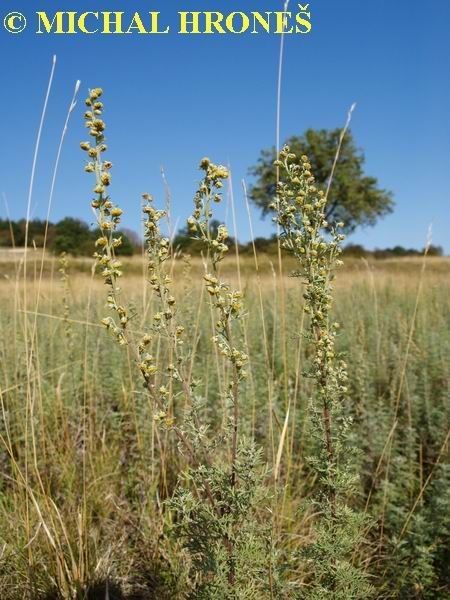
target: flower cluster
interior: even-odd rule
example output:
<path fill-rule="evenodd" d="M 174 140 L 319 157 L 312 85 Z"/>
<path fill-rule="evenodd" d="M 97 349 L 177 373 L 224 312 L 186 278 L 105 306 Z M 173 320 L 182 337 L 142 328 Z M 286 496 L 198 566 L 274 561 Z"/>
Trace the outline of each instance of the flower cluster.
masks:
<path fill-rule="evenodd" d="M 113 318 L 109 316 L 102 319 L 101 322 L 107 329 L 113 333 L 117 340 L 120 345 L 127 345 L 128 342 L 124 332 L 123 328 L 118 326 Z"/>
<path fill-rule="evenodd" d="M 159 330 L 164 319 L 168 321 L 173 319 L 176 302 L 176 298 L 172 295 L 169 287 L 172 282 L 171 277 L 165 273 L 162 269 L 164 262 L 170 257 L 170 242 L 169 238 L 162 235 L 160 231 L 159 221 L 166 216 L 166 211 L 156 209 L 153 205 L 153 200 L 152 196 L 144 193 L 143 197 L 145 204 L 143 208 L 143 212 L 145 216 L 144 225 L 144 236 L 146 243 L 148 261 L 147 265 L 149 276 L 149 282 L 153 290 L 162 303 L 162 312 L 158 312 L 153 316 L 154 326 Z"/>
<path fill-rule="evenodd" d="M 154 415 L 154 420 L 170 428 L 174 424 L 175 420 L 168 412 L 169 389 L 166 385 L 156 385 L 156 377 L 160 370 L 157 363 L 156 357 L 150 353 L 149 346 L 153 340 L 152 335 L 146 334 L 142 339 L 138 347 L 139 357 L 139 361 L 138 366 L 144 379 L 144 387 L 149 390 L 156 401 L 156 405 Z M 169 365 L 166 370 L 168 375 L 171 375 L 170 367 L 174 369 L 173 365 Z"/>
<path fill-rule="evenodd" d="M 226 340 L 226 338 L 222 336 L 216 336 L 212 339 L 217 345 L 221 354 L 229 359 L 239 372 L 241 380 L 247 376 L 247 372 L 242 369 L 247 364 L 248 360 L 248 355 L 240 350 L 234 347 L 230 347 Z"/>
<path fill-rule="evenodd" d="M 225 225 L 220 225 L 215 235 L 211 230 L 210 223 L 212 215 L 211 202 L 220 202 L 222 197 L 220 190 L 223 186 L 223 181 L 229 177 L 229 173 L 227 168 L 223 166 L 214 164 L 207 158 L 203 158 L 200 164 L 200 169 L 204 171 L 204 176 L 200 183 L 194 198 L 194 210 L 192 215 L 188 218 L 187 222 L 189 230 L 197 239 L 201 239 L 207 246 L 211 253 L 213 263 L 215 264 L 220 261 L 228 250 L 227 242 L 229 235 Z"/>
<path fill-rule="evenodd" d="M 150 382 L 154 376 L 158 371 L 155 359 L 148 351 L 148 347 L 152 341 L 152 337 L 147 333 L 142 339 L 140 343 L 138 348 L 140 357 L 139 367 L 144 378 L 146 382 Z"/>
<path fill-rule="evenodd" d="M 298 162 L 295 154 L 291 153 L 289 147 L 284 147 L 275 164 L 283 169 L 286 174 L 286 179 L 278 184 L 277 199 L 273 205 L 277 214 L 275 218 L 281 228 L 282 246 L 293 253 L 299 261 L 300 270 L 295 274 L 303 278 L 305 288 L 304 295 L 305 302 L 304 311 L 310 315 L 312 332 L 319 342 L 315 363 L 326 369 L 328 362 L 334 360 L 334 340 L 336 333 L 336 325 L 328 325 L 332 301 L 332 282 L 334 269 L 342 264 L 338 258 L 342 251 L 341 246 L 344 236 L 338 231 L 344 224 L 338 223 L 330 232 L 330 239 L 326 239 L 322 231 L 329 226 L 324 215 L 326 200 L 325 194 L 315 186 L 315 181 L 308 158 L 304 155 Z"/>
<path fill-rule="evenodd" d="M 182 361 L 181 350 L 184 344 L 183 337 L 185 329 L 182 325 L 178 324 L 176 318 L 176 300 L 171 290 L 172 278 L 167 272 L 165 264 L 171 255 L 170 239 L 161 234 L 160 221 L 166 217 L 166 211 L 157 209 L 153 204 L 153 197 L 147 193 L 143 194 L 144 234 L 146 245 L 148 281 L 158 300 L 158 310 L 153 314 L 151 327 L 152 335 L 145 335 L 138 347 L 140 361 L 139 366 L 145 380 L 147 388 L 151 391 L 159 410 L 154 419 L 168 427 L 172 427 L 176 420 L 169 408 L 173 400 L 171 382 L 177 381 L 182 383 L 184 393 L 190 395 L 190 387 L 182 373 Z M 166 339 L 169 354 L 176 364 L 170 362 L 164 366 L 157 364 L 156 359 L 147 349 L 154 337 Z M 156 383 L 156 374 L 161 381 L 166 380 L 166 384 L 160 385 Z"/>
<path fill-rule="evenodd" d="M 326 197 L 324 193 L 317 189 L 308 158 L 303 155 L 299 161 L 286 145 L 280 153 L 276 165 L 282 168 L 286 178 L 278 184 L 276 200 L 274 204 L 276 211 L 275 219 L 281 227 L 281 238 L 283 247 L 292 252 L 298 260 L 299 270 L 295 275 L 302 277 L 304 285 L 304 311 L 310 315 L 310 339 L 314 348 L 314 355 L 311 376 L 316 380 L 318 397 L 327 417 L 322 424 L 325 445 L 328 461 L 335 462 L 331 414 L 339 414 L 338 399 L 345 393 L 347 376 L 345 363 L 336 355 L 335 346 L 338 324 L 330 322 L 330 313 L 332 306 L 332 283 L 334 269 L 342 263 L 337 259 L 341 253 L 341 242 L 345 237 L 337 230 L 344 225 L 340 223 L 330 231 L 330 239 L 326 238 L 322 232 L 328 225 L 324 216 Z"/>
<path fill-rule="evenodd" d="M 213 306 L 217 309 L 216 334 L 213 338 L 219 349 L 220 353 L 228 359 L 234 368 L 236 382 L 246 377 L 246 372 L 243 368 L 248 359 L 247 355 L 232 346 L 231 339 L 231 321 L 240 319 L 243 311 L 242 292 L 237 290 L 231 291 L 229 286 L 219 279 L 218 264 L 229 250 L 226 242 L 229 236 L 226 226 L 222 224 L 218 226 L 217 231 L 214 236 L 210 228 L 211 208 L 211 201 L 219 202 L 221 198 L 220 190 L 223 185 L 223 181 L 229 176 L 228 170 L 224 167 L 211 162 L 207 157 L 200 162 L 200 168 L 205 174 L 194 197 L 194 211 L 188 220 L 188 226 L 191 232 L 204 243 L 209 252 L 213 273 L 204 275 L 207 291 L 213 302 Z"/>
<path fill-rule="evenodd" d="M 166 211 L 156 209 L 153 205 L 153 198 L 148 194 L 143 194 L 144 203 L 143 212 L 145 216 L 144 227 L 144 235 L 146 243 L 147 258 L 148 280 L 152 289 L 160 301 L 160 310 L 153 315 L 153 330 L 166 335 L 174 347 L 183 345 L 182 336 L 184 332 L 184 327 L 176 324 L 174 320 L 176 309 L 176 299 L 171 291 L 172 278 L 167 273 L 164 268 L 164 264 L 170 256 L 170 239 L 162 235 L 158 222 L 166 216 Z"/>
<path fill-rule="evenodd" d="M 120 344 L 127 344 L 124 333 L 129 319 L 126 309 L 118 303 L 118 295 L 120 290 L 116 282 L 122 274 L 122 265 L 115 255 L 115 251 L 122 243 L 122 237 L 115 235 L 121 219 L 122 209 L 113 203 L 108 193 L 108 189 L 111 183 L 111 173 L 112 163 L 103 159 L 103 154 L 107 149 L 105 141 L 105 133 L 106 125 L 102 118 L 103 110 L 103 103 L 99 100 L 103 93 L 101 88 L 93 88 L 85 102 L 88 109 L 85 113 L 85 125 L 92 139 L 91 141 L 85 141 L 80 144 L 81 149 L 87 153 L 88 161 L 84 171 L 95 174 L 95 184 L 93 190 L 95 196 L 91 203 L 96 215 L 100 234 L 95 243 L 96 249 L 94 257 L 101 268 L 101 274 L 105 283 L 111 288 L 108 297 L 108 307 L 117 313 L 119 320 L 118 325 L 111 316 L 102 320 L 103 324 L 115 334 Z"/>
<path fill-rule="evenodd" d="M 215 276 L 207 274 L 203 277 L 206 283 L 206 288 L 218 313 L 218 319 L 216 322 L 216 328 L 217 334 L 213 338 L 213 342 L 217 344 L 220 352 L 223 356 L 226 356 L 239 372 L 239 378 L 246 378 L 246 372 L 242 369 L 248 360 L 247 354 L 230 346 L 230 323 L 232 319 L 238 319 L 242 316 L 243 312 L 242 292 L 235 290 L 231 291 L 228 285 L 222 282 Z"/>

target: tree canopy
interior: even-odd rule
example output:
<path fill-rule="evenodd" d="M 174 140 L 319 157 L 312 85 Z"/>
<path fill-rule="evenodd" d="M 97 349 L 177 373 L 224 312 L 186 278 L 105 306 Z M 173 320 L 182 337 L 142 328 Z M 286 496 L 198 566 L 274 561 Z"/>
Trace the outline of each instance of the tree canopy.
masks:
<path fill-rule="evenodd" d="M 55 224 L 38 219 L 30 220 L 28 227 L 28 246 L 42 247 L 46 238 L 46 248 L 57 255 L 63 252 L 74 255 L 91 256 L 95 249 L 95 241 L 100 235 L 99 231 L 90 228 L 88 224 L 78 218 L 66 217 Z M 26 220 L 12 221 L 0 218 L 0 247 L 22 247 L 25 243 Z M 118 236 L 122 238 L 122 244 L 116 250 L 117 256 L 131 256 L 140 245 L 139 237 L 131 230 L 123 229 L 117 232 Z"/>
<path fill-rule="evenodd" d="M 343 140 L 328 198 L 328 206 L 325 219 L 331 224 L 341 221 L 345 224 L 346 231 L 350 232 L 359 226 L 375 225 L 376 220 L 392 212 L 394 203 L 391 192 L 378 187 L 377 178 L 365 175 L 364 168 L 365 158 L 363 152 L 357 148 L 351 132 L 348 130 Z M 292 136 L 285 142 L 297 156 L 307 155 L 312 166 L 311 170 L 319 187 L 325 191 L 331 174 L 341 134 L 341 129 L 328 130 L 324 129 L 319 130 L 309 129 L 302 136 Z M 257 178 L 250 190 L 250 198 L 266 214 L 270 212 L 270 205 L 276 196 L 276 168 L 273 164 L 276 159 L 276 149 L 262 150 L 257 165 L 251 168 L 250 173 Z"/>

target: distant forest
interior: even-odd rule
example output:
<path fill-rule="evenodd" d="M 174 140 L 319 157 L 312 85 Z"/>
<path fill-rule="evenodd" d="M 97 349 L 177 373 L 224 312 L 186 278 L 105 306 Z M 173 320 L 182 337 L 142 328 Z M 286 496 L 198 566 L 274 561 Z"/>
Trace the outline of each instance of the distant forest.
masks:
<path fill-rule="evenodd" d="M 50 251 L 58 255 L 63 252 L 76 256 L 89 256 L 93 254 L 95 241 L 99 236 L 99 230 L 90 228 L 88 224 L 76 218 L 67 217 L 56 223 L 52 223 L 37 219 L 30 220 L 28 230 L 28 246 L 42 247 L 47 236 L 46 248 Z M 26 234 L 26 220 L 11 221 L 0 218 L 0 247 L 24 247 Z M 124 256 L 130 256 L 140 249 L 141 243 L 138 235 L 133 231 L 124 229 L 118 232 L 122 239 L 122 244 L 117 250 L 117 254 Z"/>
<path fill-rule="evenodd" d="M 47 232 L 47 249 L 57 255 L 63 252 L 76 256 L 91 256 L 94 251 L 94 244 L 100 231 L 90 228 L 86 222 L 72 217 L 67 217 L 56 223 L 53 223 L 38 219 L 30 220 L 28 230 L 28 246 L 42 247 Z M 344 249 L 344 255 L 357 258 L 371 257 L 377 259 L 409 257 L 420 256 L 424 254 L 424 249 L 419 250 L 398 245 L 390 248 L 369 250 L 358 244 L 348 244 Z M 0 248 L 23 247 L 25 243 L 26 229 L 26 220 L 11 221 L 4 219 L 0 219 Z M 142 252 L 142 241 L 137 233 L 128 229 L 122 229 L 118 233 L 122 238 L 122 244 L 117 250 L 117 255 L 130 256 Z M 251 242 L 237 244 L 239 252 L 243 254 L 253 252 L 253 247 L 259 252 L 263 252 L 267 254 L 277 254 L 277 248 L 276 235 L 268 238 L 258 237 Z M 202 244 L 192 238 L 186 229 L 182 229 L 173 237 L 173 246 L 176 251 L 194 255 L 201 253 Z M 443 247 L 431 245 L 428 250 L 428 256 L 443 256 Z M 219 222 L 211 221 L 211 228 L 213 233 L 218 226 Z M 229 238 L 228 243 L 230 247 L 235 247 L 236 243 L 233 238 Z"/>

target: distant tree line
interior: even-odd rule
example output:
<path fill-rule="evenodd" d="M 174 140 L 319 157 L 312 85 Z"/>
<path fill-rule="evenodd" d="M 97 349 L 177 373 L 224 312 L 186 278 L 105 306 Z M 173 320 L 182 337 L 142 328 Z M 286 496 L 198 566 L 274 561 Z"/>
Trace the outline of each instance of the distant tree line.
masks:
<path fill-rule="evenodd" d="M 34 219 L 29 222 L 28 231 L 28 246 L 42 247 L 47 236 L 46 246 L 48 250 L 57 254 L 65 252 L 75 256 L 89 256 L 93 254 L 95 241 L 99 236 L 99 231 L 91 228 L 84 221 L 71 217 L 67 217 L 54 224 L 40 219 Z M 26 219 L 15 221 L 0 219 L 0 247 L 6 248 L 21 247 L 25 246 L 26 232 Z M 140 240 L 135 232 L 125 229 L 118 232 L 122 239 L 122 244 L 117 250 L 117 255 L 132 256 L 140 246 Z"/>
<path fill-rule="evenodd" d="M 418 250 L 419 249 L 408 248 L 398 245 L 389 248 L 369 250 L 365 249 L 362 245 L 356 244 L 348 244 L 344 249 L 344 255 L 358 258 L 371 257 L 377 259 L 396 258 L 420 256 L 423 256 L 425 252 L 425 248 Z M 442 246 L 430 245 L 427 251 L 427 256 L 443 256 L 444 254 Z"/>
<path fill-rule="evenodd" d="M 28 238 L 29 246 L 43 247 L 47 226 L 47 249 L 56 254 L 63 252 L 76 256 L 89 256 L 93 254 L 95 241 L 99 236 L 99 230 L 91 229 L 86 222 L 72 217 L 67 217 L 58 222 L 46 224 L 45 220 L 36 219 L 29 221 Z M 383 259 L 420 256 L 424 254 L 424 250 L 412 249 L 397 245 L 391 248 L 368 250 L 359 244 L 348 244 L 344 249 L 344 255 L 350 257 Z M 23 247 L 25 243 L 26 227 L 26 220 L 10 221 L 0 218 L 0 248 Z M 244 244 L 238 243 L 238 250 L 240 254 L 253 253 L 254 248 L 259 253 L 264 253 L 270 255 L 276 255 L 278 251 L 278 244 L 275 234 L 270 237 L 257 237 L 253 240 Z M 202 251 L 202 244 L 197 240 L 192 238 L 187 228 L 181 228 L 173 239 L 173 247 L 175 251 L 197 256 Z M 123 229 L 118 233 L 122 238 L 122 244 L 117 250 L 118 255 L 130 256 L 141 251 L 142 243 L 138 235 L 133 230 Z M 428 256 L 443 256 L 443 247 L 431 245 L 428 250 Z M 220 222 L 213 220 L 210 224 L 211 234 L 215 235 Z M 235 239 L 230 236 L 227 241 L 230 249 L 234 249 L 236 244 Z"/>
<path fill-rule="evenodd" d="M 419 249 L 407 248 L 398 245 L 390 248 L 369 250 L 358 244 L 348 244 L 343 251 L 344 256 L 360 258 L 367 258 L 371 257 L 377 259 L 395 258 L 421 256 L 425 253 L 425 249 Z M 258 253 L 262 252 L 271 255 L 277 254 L 278 250 L 278 244 L 276 235 L 274 234 L 270 237 L 258 237 L 246 244 L 238 243 L 238 250 L 240 254 L 252 253 L 254 248 Z M 187 229 L 183 227 L 173 239 L 173 249 L 193 255 L 200 253 L 201 247 L 198 240 L 192 239 Z M 444 256 L 443 250 L 441 246 L 430 245 L 427 252 L 428 256 Z M 226 241 L 230 249 L 234 249 L 236 244 L 235 239 L 231 237 Z M 218 222 L 212 221 L 210 226 L 213 234 L 217 228 Z"/>

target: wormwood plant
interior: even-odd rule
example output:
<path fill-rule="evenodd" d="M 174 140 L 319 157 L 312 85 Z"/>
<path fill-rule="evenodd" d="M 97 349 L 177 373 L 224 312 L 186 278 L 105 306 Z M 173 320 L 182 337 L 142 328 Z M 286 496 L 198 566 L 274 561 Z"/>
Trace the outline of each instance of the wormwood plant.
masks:
<path fill-rule="evenodd" d="M 151 195 L 144 194 L 144 219 L 148 264 L 148 280 L 158 305 L 148 332 L 136 344 L 129 330 L 130 312 L 121 302 L 118 281 L 122 274 L 122 266 L 115 256 L 115 250 L 122 243 L 116 232 L 123 211 L 109 198 L 108 190 L 111 180 L 111 163 L 102 159 L 106 148 L 104 133 L 102 90 L 98 88 L 91 91 L 86 101 L 88 108 L 84 119 L 94 142 L 83 142 L 80 147 L 89 155 L 85 171 L 95 174 L 94 198 L 92 206 L 96 214 L 100 235 L 96 242 L 95 257 L 108 290 L 107 303 L 111 313 L 101 321 L 120 344 L 131 347 L 148 392 L 154 403 L 154 419 L 162 428 L 175 433 L 179 451 L 189 465 L 180 478 L 180 482 L 167 506 L 173 517 L 169 528 L 182 543 L 190 558 L 193 598 L 222 599 L 280 597 L 278 581 L 275 575 L 270 529 L 260 515 L 268 503 L 264 486 L 260 452 L 253 443 L 242 438 L 239 433 L 239 405 L 240 387 L 246 376 L 245 366 L 248 359 L 239 342 L 240 334 L 238 326 L 244 310 L 241 291 L 233 290 L 220 279 L 219 265 L 227 250 L 228 232 L 222 224 L 214 237 L 210 230 L 211 204 L 221 200 L 220 190 L 228 174 L 227 170 L 204 159 L 200 165 L 204 175 L 194 199 L 194 212 L 188 222 L 190 229 L 205 245 L 209 270 L 203 278 L 217 318 L 212 341 L 226 362 L 229 379 L 226 395 L 229 416 L 223 430 L 212 436 L 201 416 L 205 401 L 197 392 L 199 380 L 191 375 L 183 340 L 184 326 L 179 323 L 176 300 L 171 289 L 172 279 L 166 266 L 170 253 L 170 240 L 161 233 L 159 223 L 166 215 L 166 211 L 155 209 Z M 185 418 L 181 420 L 175 407 L 181 398 L 187 410 Z M 153 351 L 163 346 L 164 351 Z"/>
<path fill-rule="evenodd" d="M 340 265 L 341 243 L 344 237 L 338 230 L 344 225 L 339 222 L 326 238 L 322 232 L 327 225 L 324 214 L 327 200 L 325 194 L 317 189 L 308 158 L 304 155 L 299 162 L 287 145 L 280 153 L 275 165 L 280 168 L 282 175 L 277 191 L 277 199 L 273 207 L 276 211 L 275 219 L 281 227 L 282 246 L 298 259 L 299 270 L 292 275 L 302 278 L 304 286 L 305 311 L 309 316 L 309 330 L 306 336 L 312 350 L 312 366 L 306 375 L 315 381 L 315 391 L 310 404 L 312 434 L 317 442 L 317 449 L 310 462 L 318 477 L 319 490 L 314 500 L 315 507 L 319 514 L 316 524 L 315 541 L 307 548 L 306 555 L 310 560 L 312 572 L 309 586 L 302 597 L 318 599 L 332 598 L 346 600 L 350 598 L 368 598 L 373 593 L 362 570 L 353 564 L 352 555 L 356 545 L 360 543 L 364 521 L 360 513 L 351 507 L 351 498 L 357 491 L 357 480 L 352 463 L 353 454 L 348 435 L 352 420 L 346 415 L 344 404 L 347 391 L 347 372 L 345 363 L 336 352 L 335 343 L 339 325 L 331 321 L 334 269 Z"/>
<path fill-rule="evenodd" d="M 101 267 L 101 274 L 109 290 L 107 300 L 108 306 L 116 315 L 116 319 L 108 317 L 103 320 L 103 324 L 113 332 L 119 344 L 123 345 L 127 344 L 126 332 L 129 318 L 126 308 L 119 303 L 120 289 L 118 281 L 122 274 L 122 264 L 115 256 L 115 251 L 122 243 L 122 238 L 115 235 L 123 210 L 113 202 L 107 192 L 111 182 L 111 173 L 112 163 L 102 158 L 107 149 L 104 133 L 106 125 L 102 119 L 103 103 L 99 100 L 103 93 L 101 87 L 91 90 L 89 96 L 86 100 L 86 104 L 89 109 L 85 114 L 85 124 L 94 142 L 85 141 L 80 144 L 81 149 L 87 153 L 89 160 L 84 168 L 86 172 L 95 174 L 95 185 L 93 189 L 95 197 L 90 203 L 96 214 L 100 235 L 95 244 L 98 249 L 94 255 L 97 265 Z"/>
<path fill-rule="evenodd" d="M 226 405 L 229 415 L 223 430 L 215 441 L 207 442 L 209 454 L 215 458 L 208 464 L 203 464 L 187 473 L 172 502 L 178 518 L 173 529 L 183 540 L 191 555 L 194 569 L 201 575 L 192 597 L 210 599 L 280 597 L 281 590 L 274 565 L 274 554 L 267 519 L 261 518 L 261 508 L 268 504 L 260 466 L 261 454 L 252 441 L 244 439 L 239 430 L 240 388 L 247 375 L 245 368 L 248 357 L 242 346 L 240 324 L 244 309 L 242 292 L 231 288 L 220 276 L 219 266 L 227 251 L 228 231 L 224 225 L 219 226 L 215 235 L 211 232 L 212 203 L 221 201 L 220 190 L 229 174 L 224 167 L 215 165 L 206 158 L 199 163 L 204 175 L 194 199 L 194 212 L 188 220 L 188 227 L 195 238 L 203 242 L 206 253 L 206 272 L 203 279 L 215 313 L 215 332 L 212 341 L 226 362 L 229 380 L 226 392 Z M 213 503 L 205 492 L 205 482 L 209 483 Z M 204 491 L 200 495 L 192 493 L 192 489 Z M 194 440 L 201 432 L 193 430 Z"/>

